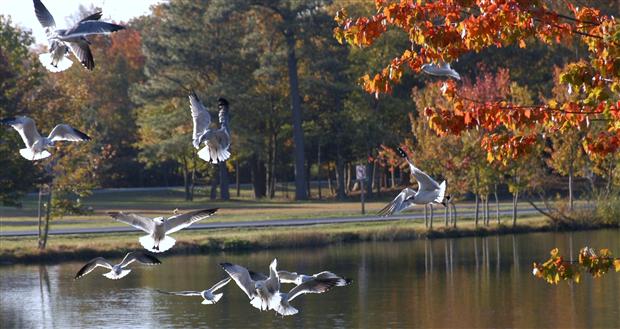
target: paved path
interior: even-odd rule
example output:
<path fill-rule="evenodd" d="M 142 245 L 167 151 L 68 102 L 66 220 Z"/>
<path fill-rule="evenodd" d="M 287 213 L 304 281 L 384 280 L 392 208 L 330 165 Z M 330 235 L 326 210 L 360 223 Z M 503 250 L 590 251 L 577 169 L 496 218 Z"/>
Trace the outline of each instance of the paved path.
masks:
<path fill-rule="evenodd" d="M 363 217 L 345 217 L 331 218 L 297 219 L 264 220 L 252 221 L 228 222 L 217 222 L 209 223 L 204 221 L 200 224 L 195 224 L 183 230 L 200 230 L 230 228 L 243 228 L 301 226 L 323 224 L 354 223 L 365 222 L 395 221 L 403 219 L 410 219 L 415 220 L 424 219 L 424 214 L 411 214 L 409 215 L 400 215 L 388 217 L 379 217 L 375 216 Z M 139 231 L 131 226 L 125 227 L 76 228 L 56 229 L 51 229 L 48 234 L 52 235 L 75 234 L 112 233 Z M 0 237 L 37 236 L 39 233 L 35 230 L 26 230 L 22 231 L 0 231 Z M 443 225 L 444 216 L 442 208 L 436 214 L 434 223 L 438 226 Z M 519 215 L 539 213 L 534 209 L 519 209 Z M 467 217 L 472 218 L 475 214 L 475 212 L 458 212 L 459 218 Z M 512 210 L 501 210 L 500 215 L 504 216 L 512 214 Z M 491 217 L 494 221 L 495 212 L 491 212 Z"/>

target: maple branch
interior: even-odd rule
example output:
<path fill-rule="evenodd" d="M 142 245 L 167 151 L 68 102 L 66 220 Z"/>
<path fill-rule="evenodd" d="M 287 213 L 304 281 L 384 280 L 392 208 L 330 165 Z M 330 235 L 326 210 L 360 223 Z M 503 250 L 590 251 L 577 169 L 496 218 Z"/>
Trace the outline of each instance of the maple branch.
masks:
<path fill-rule="evenodd" d="M 604 112 L 601 110 L 585 112 L 587 111 L 566 111 L 566 110 L 550 108 L 548 105 L 516 105 L 504 106 L 498 105 L 502 102 L 509 102 L 505 100 L 500 101 L 496 101 L 495 104 L 499 109 L 515 110 L 522 109 L 534 109 L 551 111 L 564 113 L 569 114 L 599 114 Z M 485 102 L 477 100 L 464 96 L 456 91 L 455 95 L 465 100 L 478 104 L 485 105 L 485 106 L 489 105 L 493 106 L 489 102 Z"/>

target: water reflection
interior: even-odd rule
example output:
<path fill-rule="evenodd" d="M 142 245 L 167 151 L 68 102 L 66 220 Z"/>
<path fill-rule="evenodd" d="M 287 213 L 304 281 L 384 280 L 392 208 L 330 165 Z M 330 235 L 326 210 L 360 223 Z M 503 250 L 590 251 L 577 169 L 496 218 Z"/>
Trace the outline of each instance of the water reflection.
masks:
<path fill-rule="evenodd" d="M 534 234 L 526 235 L 383 243 L 348 244 L 316 249 L 263 251 L 254 253 L 221 253 L 208 255 L 164 257 L 159 267 L 136 267 L 131 275 L 119 281 L 105 279 L 98 273 L 74 282 L 72 277 L 82 264 L 73 263 L 51 266 L 13 266 L 0 268 L 0 314 L 3 328 L 18 327 L 93 327 L 110 325 L 116 327 L 163 327 L 308 328 L 515 327 L 615 327 L 620 319 L 620 275 L 612 273 L 594 281 L 586 277 L 582 284 L 551 286 L 530 276 L 531 261 L 545 259 L 551 247 L 558 246 L 567 256 L 570 249 L 574 253 L 585 244 L 596 248 L 607 247 L 620 253 L 620 230 L 590 232 Z M 273 312 L 259 312 L 249 305 L 247 296 L 232 284 L 222 290 L 224 296 L 216 305 L 201 305 L 200 300 L 157 294 L 154 289 L 174 291 L 203 289 L 226 276 L 217 264 L 227 260 L 262 272 L 276 256 L 282 269 L 312 274 L 325 268 L 354 280 L 353 284 L 321 295 L 307 295 L 295 300 L 295 307 L 301 311 L 297 316 L 283 318 L 275 316 Z"/>

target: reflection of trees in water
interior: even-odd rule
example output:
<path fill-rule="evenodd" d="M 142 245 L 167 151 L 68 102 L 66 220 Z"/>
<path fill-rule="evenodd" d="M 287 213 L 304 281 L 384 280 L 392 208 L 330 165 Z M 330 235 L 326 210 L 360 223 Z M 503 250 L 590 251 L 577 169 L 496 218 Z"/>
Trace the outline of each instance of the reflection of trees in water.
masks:
<path fill-rule="evenodd" d="M 38 269 L 39 271 L 39 286 L 41 310 L 41 323 L 46 325 L 47 314 L 46 312 L 49 305 L 50 301 L 51 290 L 49 277 L 48 272 L 46 266 L 40 265 Z"/>

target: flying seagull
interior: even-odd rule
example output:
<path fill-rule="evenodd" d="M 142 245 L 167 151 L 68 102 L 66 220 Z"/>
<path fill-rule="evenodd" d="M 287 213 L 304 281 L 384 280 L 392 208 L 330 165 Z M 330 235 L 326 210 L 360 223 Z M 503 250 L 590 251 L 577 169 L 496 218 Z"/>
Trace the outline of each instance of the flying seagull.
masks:
<path fill-rule="evenodd" d="M 206 108 L 202 103 L 195 92 L 189 95 L 191 113 L 193 121 L 193 132 L 192 137 L 193 141 L 193 145 L 198 150 L 198 156 L 202 159 L 208 162 L 216 163 L 227 160 L 230 156 L 229 148 L 230 144 L 230 136 L 228 131 L 227 112 L 228 102 L 222 98 L 217 101 L 220 108 L 220 128 L 210 128 L 211 118 L 210 114 Z M 204 143 L 206 146 L 200 149 L 200 145 Z"/>
<path fill-rule="evenodd" d="M 111 271 L 103 274 L 107 278 L 116 280 L 122 278 L 132 271 L 129 269 L 125 269 L 127 266 L 135 261 L 148 265 L 157 265 L 162 263 L 155 257 L 147 253 L 139 251 L 128 252 L 119 264 L 114 265 L 104 258 L 102 257 L 98 257 L 91 260 L 80 269 L 75 276 L 76 280 L 84 276 L 92 271 L 98 266 L 105 267 Z"/>
<path fill-rule="evenodd" d="M 335 286 L 344 286 L 350 283 L 350 279 L 340 277 L 333 273 L 328 271 L 324 271 L 313 275 L 299 274 L 295 272 L 290 272 L 281 270 L 277 272 L 281 283 L 289 283 L 299 285 L 308 281 L 315 279 L 319 277 L 325 278 L 329 278 L 338 279 Z"/>
<path fill-rule="evenodd" d="M 174 215 L 166 219 L 159 217 L 153 219 L 132 213 L 114 212 L 107 212 L 111 217 L 120 222 L 128 224 L 149 234 L 138 239 L 143 247 L 149 251 L 158 253 L 163 252 L 169 249 L 175 244 L 176 240 L 168 235 L 187 227 L 198 221 L 211 216 L 219 209 L 214 208 L 212 209 L 204 209 L 190 212 L 183 214 Z"/>
<path fill-rule="evenodd" d="M 398 147 L 398 151 L 401 157 L 405 158 L 409 165 L 411 173 L 416 179 L 418 183 L 418 190 L 417 192 L 410 188 L 405 188 L 397 195 L 395 199 L 378 212 L 382 216 L 387 216 L 399 213 L 412 207 L 416 204 L 423 205 L 431 203 L 440 204 L 446 206 L 444 198 L 446 189 L 446 183 L 445 179 L 440 185 L 427 174 L 416 167 L 414 165 L 402 149 Z"/>
<path fill-rule="evenodd" d="M 276 309 L 280 303 L 281 296 L 279 292 L 280 286 L 277 269 L 277 261 L 275 258 L 269 266 L 270 272 L 269 277 L 266 277 L 255 280 L 247 269 L 239 265 L 228 263 L 222 263 L 220 264 L 226 272 L 246 294 L 250 300 L 251 305 L 262 311 L 265 310 Z"/>
<path fill-rule="evenodd" d="M 349 279 L 344 279 L 330 272 L 325 271 L 311 276 L 305 275 L 296 275 L 296 273 L 290 273 L 291 275 L 285 275 L 286 280 L 295 278 L 293 282 L 298 285 L 293 288 L 287 293 L 280 292 L 280 303 L 274 310 L 279 314 L 283 316 L 293 315 L 298 313 L 298 309 L 297 309 L 288 303 L 295 298 L 303 294 L 313 293 L 317 293 L 317 294 L 326 292 L 337 286 L 345 286 L 353 282 Z M 285 282 L 282 278 L 280 282 Z"/>
<path fill-rule="evenodd" d="M 209 289 L 201 291 L 184 291 L 170 292 L 158 290 L 156 291 L 166 294 L 174 295 L 179 296 L 200 296 L 204 299 L 201 304 L 215 304 L 220 300 L 224 293 L 214 294 L 214 292 L 220 289 L 230 282 L 232 278 L 227 278 L 220 281 L 213 286 Z"/>
<path fill-rule="evenodd" d="M 52 155 L 46 148 L 53 147 L 55 142 L 60 141 L 70 141 L 74 142 L 81 141 L 87 141 L 91 139 L 88 135 L 66 124 L 57 124 L 48 137 L 44 137 L 39 134 L 34 122 L 31 118 L 24 116 L 18 116 L 0 120 L 1 124 L 12 126 L 20 135 L 26 147 L 19 150 L 20 154 L 25 158 L 32 161 L 46 158 Z"/>
<path fill-rule="evenodd" d="M 106 22 L 98 21 L 101 17 L 102 13 L 98 12 L 83 19 L 69 29 L 57 29 L 54 18 L 45 6 L 40 0 L 33 0 L 35 13 L 40 23 L 45 30 L 50 46 L 49 53 L 38 56 L 41 62 L 48 70 L 55 72 L 59 72 L 68 68 L 72 65 L 72 61 L 66 57 L 70 49 L 87 70 L 93 70 L 95 65 L 90 47 L 90 42 L 85 38 L 90 35 L 111 33 L 124 29 L 124 26 Z"/>
<path fill-rule="evenodd" d="M 458 72 L 451 68 L 449 63 L 443 63 L 436 64 L 428 63 L 421 66 L 422 71 L 427 74 L 437 76 L 442 76 L 442 77 L 446 76 L 451 77 L 457 80 L 462 80 Z"/>

